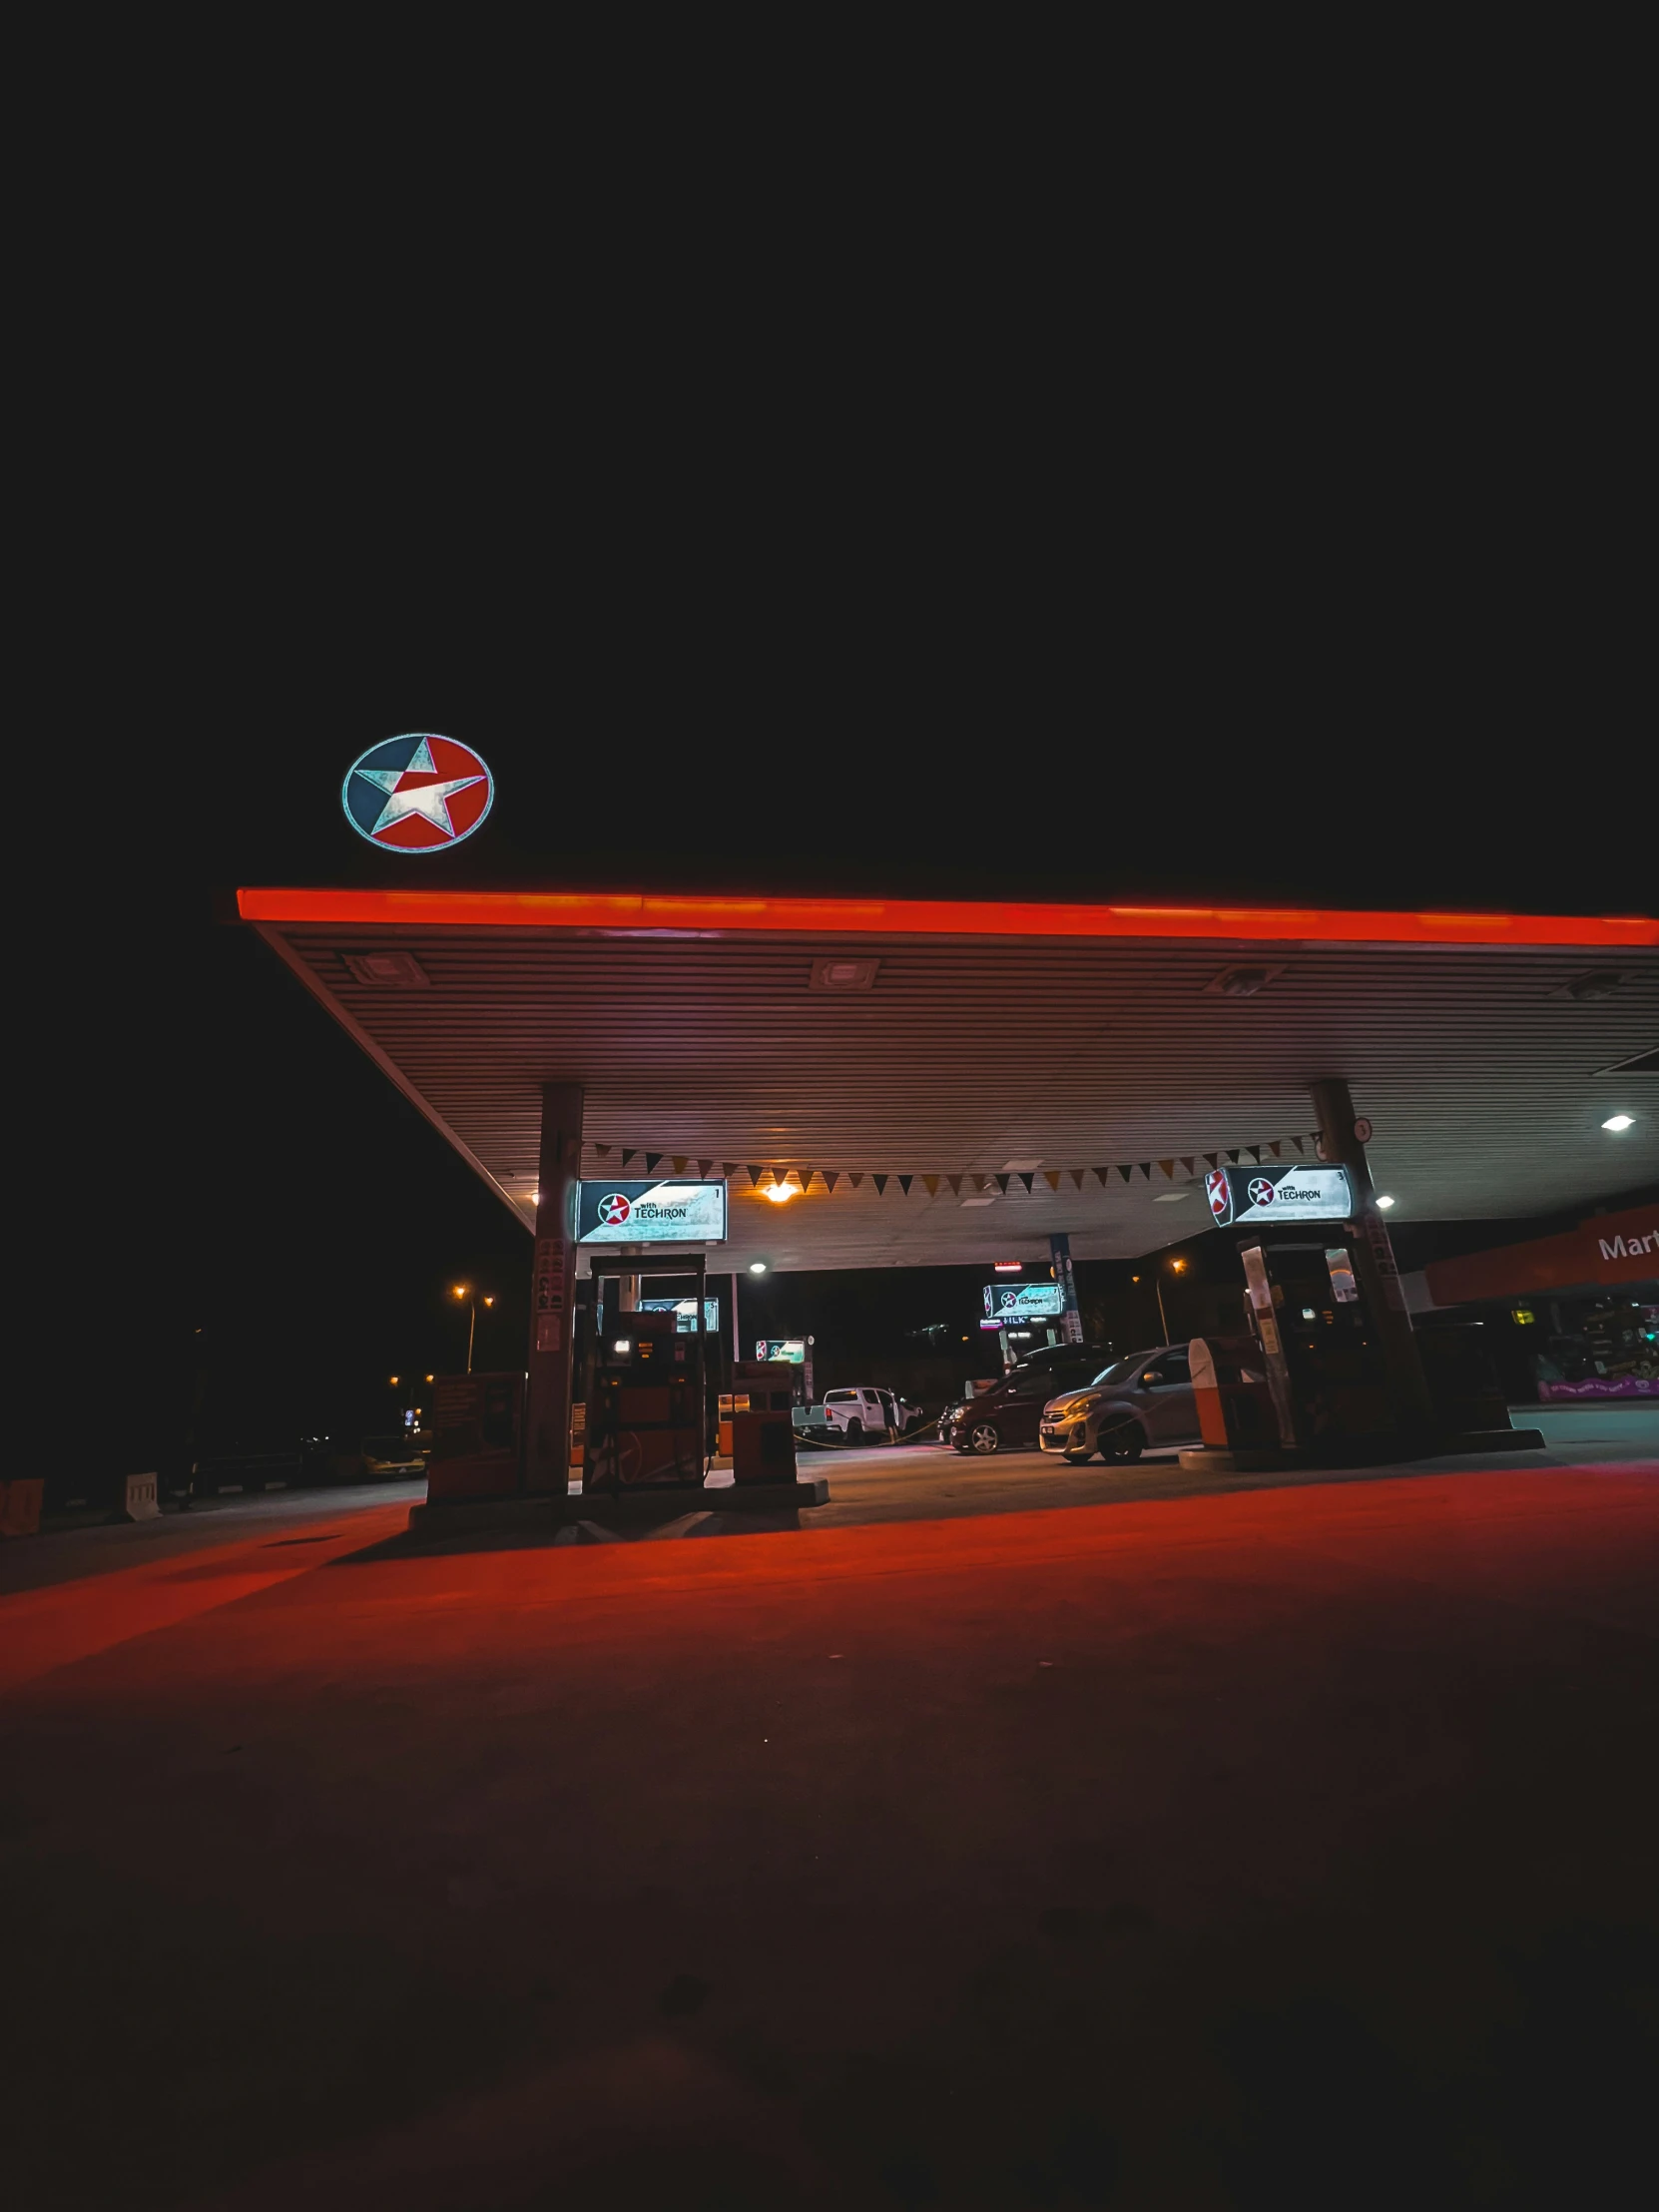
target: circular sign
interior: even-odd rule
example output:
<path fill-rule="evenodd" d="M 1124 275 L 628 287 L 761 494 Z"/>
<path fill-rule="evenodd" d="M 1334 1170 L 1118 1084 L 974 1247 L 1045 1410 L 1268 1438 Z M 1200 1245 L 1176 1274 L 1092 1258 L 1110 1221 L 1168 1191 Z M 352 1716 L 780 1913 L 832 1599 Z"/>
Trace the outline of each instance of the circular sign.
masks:
<path fill-rule="evenodd" d="M 368 841 L 389 852 L 413 854 L 447 849 L 473 833 L 487 818 L 493 799 L 493 781 L 484 760 L 468 746 L 434 733 L 413 733 L 384 741 L 363 753 L 346 774 L 341 794 L 343 811 L 354 829 Z"/>
<path fill-rule="evenodd" d="M 1272 1206 L 1276 1196 L 1276 1185 L 1266 1177 L 1252 1178 L 1248 1188 L 1248 1195 L 1253 1206 Z"/>
<path fill-rule="evenodd" d="M 1230 1196 L 1226 1172 L 1219 1169 L 1210 1173 L 1206 1179 L 1206 1193 L 1212 1213 L 1218 1222 L 1226 1223 L 1230 1212 Z"/>
<path fill-rule="evenodd" d="M 629 1219 L 632 1209 L 629 1199 L 622 1193 L 607 1194 L 599 1203 L 598 1217 L 601 1224 L 607 1226 L 620 1226 Z"/>
<path fill-rule="evenodd" d="M 1368 1145 L 1374 1136 L 1374 1125 L 1368 1117 L 1359 1117 L 1354 1124 L 1354 1136 L 1361 1145 Z"/>

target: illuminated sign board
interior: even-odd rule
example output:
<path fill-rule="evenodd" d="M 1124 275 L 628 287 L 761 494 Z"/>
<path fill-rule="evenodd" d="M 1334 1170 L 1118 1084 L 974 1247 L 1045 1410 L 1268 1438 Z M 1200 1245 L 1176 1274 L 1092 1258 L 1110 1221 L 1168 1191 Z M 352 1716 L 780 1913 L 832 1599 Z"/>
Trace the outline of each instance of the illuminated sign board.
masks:
<path fill-rule="evenodd" d="M 1339 1166 L 1220 1167 L 1206 1177 L 1205 1191 L 1216 1226 L 1345 1220 L 1354 1214 L 1354 1198 L 1347 1171 Z"/>
<path fill-rule="evenodd" d="M 696 1333 L 696 1298 L 687 1298 L 678 1300 L 644 1298 L 639 1301 L 639 1311 L 671 1311 L 677 1316 L 676 1333 Z M 705 1299 L 705 1334 L 719 1335 L 719 1304 L 717 1299 Z"/>
<path fill-rule="evenodd" d="M 410 855 L 447 849 L 472 834 L 486 820 L 493 802 L 493 781 L 486 763 L 471 747 L 435 733 L 412 733 L 381 742 L 361 755 L 346 773 L 340 799 L 346 818 L 361 836 L 384 851 Z"/>
<path fill-rule="evenodd" d="M 723 1243 L 727 1235 L 727 1183 L 723 1180 L 660 1181 L 610 1179 L 581 1181 L 577 1241 L 584 1245 L 628 1245 L 655 1242 L 686 1243 Z"/>
<path fill-rule="evenodd" d="M 756 1356 L 759 1361 L 785 1362 L 804 1365 L 806 1358 L 806 1340 L 768 1340 L 756 1341 Z"/>
<path fill-rule="evenodd" d="M 984 1288 L 984 1311 L 997 1327 L 1037 1318 L 1062 1315 L 1064 1309 L 1063 1290 L 1056 1282 L 1031 1284 L 995 1284 Z"/>

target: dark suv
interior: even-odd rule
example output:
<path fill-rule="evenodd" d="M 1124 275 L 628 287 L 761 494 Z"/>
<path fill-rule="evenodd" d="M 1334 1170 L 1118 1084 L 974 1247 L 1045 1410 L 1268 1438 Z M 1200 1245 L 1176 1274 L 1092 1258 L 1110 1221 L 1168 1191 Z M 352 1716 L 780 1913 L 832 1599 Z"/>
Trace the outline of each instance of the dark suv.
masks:
<path fill-rule="evenodd" d="M 1108 1357 L 1103 1346 L 1064 1345 L 1031 1355 L 991 1389 L 948 1408 L 940 1423 L 941 1437 L 960 1451 L 982 1454 L 1037 1444 L 1043 1407 L 1057 1395 L 1083 1388 L 1099 1374 Z"/>

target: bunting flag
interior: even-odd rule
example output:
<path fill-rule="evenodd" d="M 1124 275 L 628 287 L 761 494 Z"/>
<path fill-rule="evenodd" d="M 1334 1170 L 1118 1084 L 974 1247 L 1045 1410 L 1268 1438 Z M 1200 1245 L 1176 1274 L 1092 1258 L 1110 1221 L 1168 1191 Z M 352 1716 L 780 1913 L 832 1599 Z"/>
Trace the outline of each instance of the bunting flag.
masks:
<path fill-rule="evenodd" d="M 693 1170 L 707 1181 L 718 1170 L 730 1182 L 746 1175 L 750 1189 L 763 1192 L 780 1185 L 807 1194 L 818 1184 L 831 1194 L 843 1180 L 855 1191 L 868 1179 L 883 1198 L 890 1181 L 907 1198 L 918 1180 L 928 1198 L 936 1198 L 942 1185 L 957 1199 L 966 1185 L 977 1195 L 1007 1195 L 1013 1181 L 1032 1196 L 1039 1176 L 1048 1194 L 1059 1195 L 1067 1177 L 1076 1193 L 1083 1193 L 1091 1175 L 1102 1190 L 1110 1190 L 1114 1173 L 1125 1185 L 1138 1176 L 1150 1183 L 1155 1165 L 1163 1179 L 1172 1183 L 1194 1178 L 1198 1161 L 1213 1171 L 1225 1160 L 1237 1165 L 1245 1155 L 1259 1165 L 1265 1154 L 1279 1161 L 1289 1146 L 1299 1157 L 1319 1148 L 1318 1133 L 1293 1135 L 1223 1150 L 1133 1163 L 1033 1170 L 902 1173 L 822 1169 L 812 1165 L 782 1168 L 766 1163 L 737 1163 L 635 1148 L 614 1143 L 591 1143 L 590 1151 L 605 1171 L 626 1174 L 635 1161 L 643 1159 L 645 1172 L 653 1176 L 666 1160 L 677 1178 Z"/>

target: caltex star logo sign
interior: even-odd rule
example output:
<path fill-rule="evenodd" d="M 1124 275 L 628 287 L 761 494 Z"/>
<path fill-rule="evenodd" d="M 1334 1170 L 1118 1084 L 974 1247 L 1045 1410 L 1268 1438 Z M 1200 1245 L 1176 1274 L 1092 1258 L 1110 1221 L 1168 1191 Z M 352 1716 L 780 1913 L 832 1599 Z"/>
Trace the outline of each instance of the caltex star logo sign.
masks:
<path fill-rule="evenodd" d="M 603 1198 L 599 1205 L 599 1219 L 605 1226 L 619 1226 L 628 1220 L 632 1210 L 629 1199 L 621 1193 L 613 1193 Z"/>
<path fill-rule="evenodd" d="M 416 733 L 390 739 L 366 751 L 346 774 L 341 797 L 346 818 L 365 839 L 391 852 L 416 853 L 445 849 L 473 833 L 488 816 L 493 799 L 493 781 L 485 762 L 471 748 L 435 733 Z"/>

